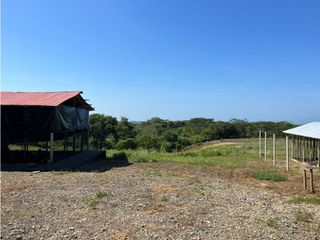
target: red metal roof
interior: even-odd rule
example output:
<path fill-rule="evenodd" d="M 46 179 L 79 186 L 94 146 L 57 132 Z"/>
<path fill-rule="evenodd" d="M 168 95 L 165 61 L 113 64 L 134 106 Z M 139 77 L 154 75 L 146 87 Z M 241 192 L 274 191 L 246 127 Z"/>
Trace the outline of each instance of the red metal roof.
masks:
<path fill-rule="evenodd" d="M 80 94 L 83 92 L 75 91 L 70 91 L 68 92 L 0 92 L 1 101 L 0 105 L 5 106 L 50 106 L 55 107 L 70 99 L 79 95 L 79 96 L 89 110 L 94 110 L 88 103 L 87 104 Z"/>

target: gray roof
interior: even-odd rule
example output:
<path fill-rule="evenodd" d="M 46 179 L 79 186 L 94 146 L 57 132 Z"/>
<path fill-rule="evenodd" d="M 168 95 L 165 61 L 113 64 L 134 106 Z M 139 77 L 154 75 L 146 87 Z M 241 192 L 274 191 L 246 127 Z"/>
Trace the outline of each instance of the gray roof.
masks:
<path fill-rule="evenodd" d="M 312 122 L 301 126 L 284 131 L 283 131 L 284 133 L 293 135 L 307 137 L 316 139 L 320 139 L 320 122 Z"/>

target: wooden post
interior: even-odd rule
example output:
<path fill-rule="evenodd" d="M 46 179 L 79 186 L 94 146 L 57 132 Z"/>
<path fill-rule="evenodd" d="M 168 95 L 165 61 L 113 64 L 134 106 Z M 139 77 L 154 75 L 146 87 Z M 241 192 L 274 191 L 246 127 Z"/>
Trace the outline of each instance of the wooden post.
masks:
<path fill-rule="evenodd" d="M 310 172 L 310 192 L 313 193 L 314 193 L 313 177 L 313 170 L 311 167 Z"/>
<path fill-rule="evenodd" d="M 74 131 L 73 133 L 73 152 L 75 152 L 76 148 L 76 136 Z"/>
<path fill-rule="evenodd" d="M 87 151 L 89 151 L 89 144 L 90 146 L 89 139 L 89 129 L 87 129 Z"/>
<path fill-rule="evenodd" d="M 267 159 L 267 132 L 265 132 L 265 138 L 264 151 L 264 156 L 266 162 Z"/>
<path fill-rule="evenodd" d="M 306 171 L 307 170 L 303 169 L 303 185 L 304 189 L 307 189 L 307 184 Z"/>
<path fill-rule="evenodd" d="M 260 159 L 262 155 L 262 151 L 261 146 L 262 148 L 261 143 L 261 138 L 262 132 L 263 131 L 259 130 L 259 155 Z"/>
<path fill-rule="evenodd" d="M 319 145 L 320 147 L 320 142 L 318 142 L 318 150 L 317 148 L 318 154 L 317 153 L 318 159 L 318 167 L 320 167 L 320 152 Z"/>
<path fill-rule="evenodd" d="M 22 146 L 24 146 L 23 149 L 23 162 L 26 162 L 27 148 L 27 138 L 25 137 L 24 145 Z"/>
<path fill-rule="evenodd" d="M 53 155 L 54 140 L 54 133 L 50 133 L 50 156 L 49 163 L 53 163 L 54 162 Z"/>
<path fill-rule="evenodd" d="M 66 148 L 66 133 L 64 133 L 64 141 L 63 150 L 65 154 Z"/>
<path fill-rule="evenodd" d="M 66 154 L 67 144 L 67 139 L 66 132 L 64 132 L 64 139 L 63 154 L 64 158 L 66 158 Z"/>
<path fill-rule="evenodd" d="M 81 131 L 80 140 L 80 150 L 82 153 L 83 149 L 83 143 L 84 133 L 85 132 Z"/>
<path fill-rule="evenodd" d="M 277 135 L 273 134 L 273 165 L 276 165 L 276 136 Z"/>
<path fill-rule="evenodd" d="M 289 138 L 290 137 L 286 136 L 286 170 L 289 171 Z"/>

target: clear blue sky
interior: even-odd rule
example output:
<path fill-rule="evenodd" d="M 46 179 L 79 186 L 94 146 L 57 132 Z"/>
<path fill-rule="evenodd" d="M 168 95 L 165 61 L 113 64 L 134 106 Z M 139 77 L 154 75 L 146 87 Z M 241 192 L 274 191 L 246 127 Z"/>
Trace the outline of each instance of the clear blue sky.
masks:
<path fill-rule="evenodd" d="M 262 120 L 286 120 L 298 123 L 320 120 L 320 1 L 282 0 L 223 0 L 218 1 L 170 0 L 116 0 L 112 1 L 104 0 L 2 0 L 1 13 L 1 29 L 2 33 L 1 46 L 2 54 L 1 73 L 2 91 L 40 91 L 83 90 L 85 98 L 90 99 L 97 112 L 112 115 L 117 117 L 126 116 L 131 120 L 145 120 L 154 116 L 169 119 L 188 119 L 194 117 L 206 117 L 221 120 L 228 120 L 232 118 L 245 118 L 251 121 Z"/>

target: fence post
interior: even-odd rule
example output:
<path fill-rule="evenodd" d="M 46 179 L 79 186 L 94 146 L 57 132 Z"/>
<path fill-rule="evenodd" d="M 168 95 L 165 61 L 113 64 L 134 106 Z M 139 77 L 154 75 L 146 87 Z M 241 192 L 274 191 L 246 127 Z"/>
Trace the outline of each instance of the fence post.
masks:
<path fill-rule="evenodd" d="M 259 130 L 259 155 L 260 159 L 262 155 L 262 151 L 261 146 L 262 148 L 261 143 L 261 138 L 262 132 L 263 131 Z"/>
<path fill-rule="evenodd" d="M 273 134 L 273 165 L 276 165 L 276 136 L 277 135 Z"/>
<path fill-rule="evenodd" d="M 264 152 L 265 162 L 267 159 L 267 133 L 265 130 L 265 142 L 264 146 L 265 144 L 264 148 Z"/>
<path fill-rule="evenodd" d="M 289 138 L 290 137 L 286 136 L 286 170 L 289 171 Z"/>

